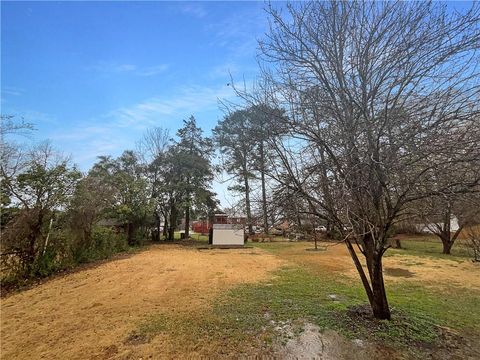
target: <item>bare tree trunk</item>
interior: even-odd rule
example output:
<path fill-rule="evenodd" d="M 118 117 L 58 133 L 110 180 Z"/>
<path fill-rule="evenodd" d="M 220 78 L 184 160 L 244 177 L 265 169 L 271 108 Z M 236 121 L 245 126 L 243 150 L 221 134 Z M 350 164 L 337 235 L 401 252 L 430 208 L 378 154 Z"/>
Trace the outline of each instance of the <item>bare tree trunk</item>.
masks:
<path fill-rule="evenodd" d="M 437 231 L 433 232 L 439 237 L 442 242 L 443 248 L 442 253 L 449 255 L 451 254 L 451 250 L 455 242 L 463 228 L 463 226 L 459 226 L 459 227 L 452 235 L 451 228 L 450 219 L 448 214 L 448 221 L 445 217 L 444 223 L 442 227 L 437 233 Z"/>
<path fill-rule="evenodd" d="M 326 237 L 330 239 L 333 239 L 335 237 L 334 228 L 333 224 L 329 221 L 327 221 L 326 228 Z"/>
<path fill-rule="evenodd" d="M 170 241 L 174 241 L 174 234 L 176 226 L 177 216 L 177 210 L 172 200 L 171 202 L 169 228 L 168 240 Z"/>
<path fill-rule="evenodd" d="M 351 239 L 346 239 L 345 242 L 346 244 L 355 266 L 358 272 L 365 290 L 370 303 L 371 305 L 373 301 L 373 293 L 370 286 L 369 282 L 361 263 L 356 253 L 350 240 Z"/>
<path fill-rule="evenodd" d="M 155 215 L 156 227 L 154 239 L 155 242 L 159 242 L 160 240 L 160 216 L 157 210 L 155 213 Z"/>
<path fill-rule="evenodd" d="M 188 239 L 190 235 L 189 236 L 190 218 L 190 206 L 187 206 L 185 209 L 185 239 Z"/>
<path fill-rule="evenodd" d="M 450 206 L 446 206 L 446 210 L 444 213 L 444 222 L 442 231 L 440 235 L 441 241 L 442 239 L 443 249 L 443 254 L 450 254 L 452 246 L 453 246 L 453 242 L 451 239 L 451 211 Z"/>
<path fill-rule="evenodd" d="M 26 269 L 27 275 L 31 275 L 31 273 L 33 268 L 33 264 L 35 261 L 36 255 L 35 246 L 36 240 L 36 236 L 32 233 L 29 237 L 29 244 L 27 252 L 26 261 Z"/>
<path fill-rule="evenodd" d="M 262 195 L 262 199 L 263 221 L 264 231 L 267 235 L 268 233 L 268 220 L 267 203 L 266 194 L 265 171 L 265 160 L 264 147 L 263 140 L 262 142 L 261 140 L 259 149 L 260 153 L 260 167 L 261 179 Z"/>
<path fill-rule="evenodd" d="M 372 285 L 373 297 L 373 301 L 371 304 L 372 310 L 375 318 L 383 320 L 390 320 L 391 316 L 386 294 L 384 283 L 383 273 L 382 266 L 382 255 L 375 252 L 373 259 L 373 272 L 371 280 Z"/>
<path fill-rule="evenodd" d="M 127 226 L 127 243 L 130 245 L 134 245 L 135 241 L 134 242 L 134 237 L 135 227 L 133 223 L 129 222 Z"/>
<path fill-rule="evenodd" d="M 364 270 L 352 245 L 350 240 L 346 240 L 347 247 L 353 260 L 358 272 L 360 276 L 375 318 L 383 320 L 390 320 L 391 316 L 385 289 L 382 266 L 382 258 L 383 254 L 368 248 L 372 246 L 368 243 L 368 239 L 366 239 L 367 244 L 365 254 L 367 266 L 370 277 L 370 282 L 369 282 Z"/>
<path fill-rule="evenodd" d="M 453 243 L 449 238 L 441 237 L 443 248 L 442 253 L 445 254 L 450 255 L 451 253 L 451 248 L 453 247 Z"/>
<path fill-rule="evenodd" d="M 245 165 L 244 170 L 244 176 L 245 196 L 245 201 L 247 217 L 248 232 L 249 236 L 254 234 L 253 230 L 252 221 L 251 211 L 250 196 L 250 189 L 248 179 L 248 174 Z"/>
<path fill-rule="evenodd" d="M 165 240 L 167 240 L 168 236 L 169 223 L 168 220 L 167 216 L 165 216 L 164 220 L 163 235 Z"/>
<path fill-rule="evenodd" d="M 31 275 L 33 269 L 33 265 L 36 259 L 37 252 L 36 249 L 37 240 L 41 233 L 41 228 L 43 221 L 43 211 L 39 210 L 37 215 L 35 217 L 34 223 L 30 227 L 30 233 L 28 237 L 28 246 L 26 255 L 25 268 L 27 275 Z"/>

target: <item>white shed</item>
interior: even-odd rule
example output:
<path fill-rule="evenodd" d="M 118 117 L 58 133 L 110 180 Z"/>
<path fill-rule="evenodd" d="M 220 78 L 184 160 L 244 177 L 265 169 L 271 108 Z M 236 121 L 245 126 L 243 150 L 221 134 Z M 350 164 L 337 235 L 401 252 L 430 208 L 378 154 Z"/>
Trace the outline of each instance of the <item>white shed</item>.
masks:
<path fill-rule="evenodd" d="M 231 246 L 240 246 L 244 245 L 244 226 L 241 224 L 213 224 L 213 232 L 212 245 Z"/>

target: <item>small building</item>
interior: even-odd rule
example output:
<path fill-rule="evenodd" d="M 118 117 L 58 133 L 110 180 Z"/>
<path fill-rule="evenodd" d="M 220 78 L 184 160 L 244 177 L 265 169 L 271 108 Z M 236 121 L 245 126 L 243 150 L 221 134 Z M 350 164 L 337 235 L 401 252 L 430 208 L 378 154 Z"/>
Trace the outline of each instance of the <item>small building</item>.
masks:
<path fill-rule="evenodd" d="M 212 228 L 212 245 L 221 246 L 243 246 L 245 240 L 244 225 L 235 221 L 235 223 L 232 223 L 226 214 L 215 214 L 213 223 Z"/>

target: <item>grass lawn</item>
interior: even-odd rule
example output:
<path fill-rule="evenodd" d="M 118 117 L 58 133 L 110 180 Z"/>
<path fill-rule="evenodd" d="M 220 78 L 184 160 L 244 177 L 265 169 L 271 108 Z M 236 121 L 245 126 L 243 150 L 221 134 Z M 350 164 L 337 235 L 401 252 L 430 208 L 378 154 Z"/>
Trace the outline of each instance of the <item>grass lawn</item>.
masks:
<path fill-rule="evenodd" d="M 253 243 L 253 245 L 288 261 L 288 265 L 274 272 L 271 279 L 260 283 L 238 286 L 219 297 L 210 311 L 180 317 L 169 314 L 157 314 L 146 319 L 135 331 L 142 336 L 151 337 L 161 334 L 172 334 L 181 345 L 189 347 L 204 341 L 212 342 L 219 341 L 226 354 L 244 349 L 248 355 L 246 344 L 255 344 L 256 352 L 266 351 L 274 341 L 286 341 L 277 330 L 279 324 L 289 324 L 298 335 L 306 322 L 316 324 L 322 329 L 332 329 L 351 339 L 364 339 L 393 348 L 409 358 L 424 358 L 426 349 L 434 348 L 445 340 L 443 329 L 451 329 L 453 334 L 480 339 L 480 291 L 456 286 L 438 288 L 430 287 L 428 283 L 399 281 L 387 281 L 387 289 L 392 312 L 392 321 L 376 321 L 363 312 L 367 299 L 359 280 L 315 262 L 316 257 L 326 256 L 326 252 L 306 252 L 306 248 L 312 248 L 312 243 L 294 243 L 276 242 L 271 243 Z M 392 255 L 399 254 L 406 257 L 433 256 L 442 260 L 444 256 L 435 253 L 442 248 L 435 242 L 415 241 L 403 241 L 404 250 L 394 250 Z M 460 251 L 453 256 L 460 261 L 468 261 Z"/>
<path fill-rule="evenodd" d="M 433 237 L 424 237 L 411 237 L 407 239 L 402 239 L 401 241 L 403 249 L 390 249 L 386 254 L 386 256 L 396 255 L 394 254 L 403 255 L 410 255 L 422 257 L 432 257 L 442 259 L 454 259 L 459 261 L 463 261 L 472 257 L 470 250 L 465 246 L 462 239 L 457 240 L 452 249 L 450 255 L 442 254 L 442 244 L 439 238 Z"/>
<path fill-rule="evenodd" d="M 190 238 L 193 240 L 198 241 L 204 243 L 208 243 L 208 235 L 197 233 L 190 231 Z M 176 231 L 174 234 L 174 240 L 181 240 L 181 233 L 180 231 Z"/>
<path fill-rule="evenodd" d="M 2 308 L 2 358 L 158 358 L 159 354 L 167 358 L 284 357 L 288 354 L 296 356 L 305 348 L 313 345 L 315 354 L 324 349 L 342 350 L 342 354 L 327 352 L 324 358 L 369 360 L 392 359 L 480 359 L 480 264 L 475 264 L 459 252 L 452 257 L 438 256 L 435 251 L 440 251 L 439 244 L 422 239 L 402 240 L 403 250 L 389 250 L 384 260 L 385 280 L 392 316 L 392 321 L 376 321 L 370 315 L 364 290 L 344 244 L 319 243 L 320 251 L 313 251 L 313 242 L 299 242 L 249 243 L 249 247 L 241 249 L 209 249 L 203 245 L 208 237 L 193 235 L 193 240 L 150 245 L 130 256 L 119 257 L 75 272 L 56 277 L 42 284 L 0 299 Z"/>

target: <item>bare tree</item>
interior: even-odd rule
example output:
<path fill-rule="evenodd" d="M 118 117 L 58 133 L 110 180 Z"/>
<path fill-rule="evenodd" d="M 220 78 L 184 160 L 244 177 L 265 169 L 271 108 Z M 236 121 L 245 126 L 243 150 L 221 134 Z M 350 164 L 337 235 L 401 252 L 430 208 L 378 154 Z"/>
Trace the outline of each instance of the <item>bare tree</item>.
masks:
<path fill-rule="evenodd" d="M 464 228 L 475 222 L 480 216 L 480 205 L 479 194 L 475 193 L 470 194 L 442 193 L 442 194 L 421 200 L 414 205 L 415 212 L 426 230 L 437 236 L 441 240 L 443 247 L 443 254 L 450 254 L 453 246 Z M 457 174 L 451 174 L 452 177 Z"/>
<path fill-rule="evenodd" d="M 474 263 L 475 262 L 480 262 L 480 225 L 476 223 L 476 226 L 471 226 L 467 231 L 467 236 L 466 243 L 468 248 L 471 249 Z"/>
<path fill-rule="evenodd" d="M 288 117 L 276 120 L 279 136 L 272 138 L 271 145 L 277 152 L 277 164 L 271 176 L 306 200 L 315 215 L 335 225 L 343 237 L 363 284 L 375 317 L 381 319 L 390 319 L 390 311 L 384 284 L 382 258 L 388 247 L 388 232 L 411 202 L 445 193 L 468 193 L 478 186 L 480 178 L 479 122 L 479 93 L 478 52 L 480 45 L 479 4 L 463 14 L 449 12 L 442 4 L 398 2 L 304 2 L 287 5 L 288 14 L 284 15 L 272 6 L 267 9 L 271 19 L 271 27 L 265 41 L 260 42 L 261 56 L 264 62 L 263 75 L 270 94 L 270 106 L 287 109 Z M 440 186 L 433 173 L 439 165 L 461 175 L 451 178 L 445 177 Z M 359 252 L 366 258 L 366 269 L 359 258 Z"/>
<path fill-rule="evenodd" d="M 19 119 L 12 115 L 0 115 L 0 136 L 3 143 L 4 139 L 4 136 L 13 134 L 28 135 L 31 131 L 35 129 L 32 123 L 26 122 L 23 118 Z"/>
<path fill-rule="evenodd" d="M 155 224 L 155 229 L 152 236 L 154 241 L 160 241 L 161 227 L 161 220 L 163 217 L 164 223 L 164 234 L 166 238 L 166 231 L 169 215 L 169 207 L 167 203 L 165 195 L 162 191 L 162 184 L 166 171 L 167 166 L 166 161 L 167 152 L 170 145 L 170 139 L 169 130 L 157 127 L 146 131 L 142 138 L 137 144 L 137 152 L 146 169 L 148 181 L 149 181 L 152 193 Z"/>
<path fill-rule="evenodd" d="M 142 137 L 137 143 L 137 152 L 140 158 L 145 164 L 149 163 L 153 161 L 157 158 L 162 156 L 165 152 L 169 145 L 170 141 L 170 137 L 169 130 L 159 127 L 151 128 L 146 130 Z"/>

